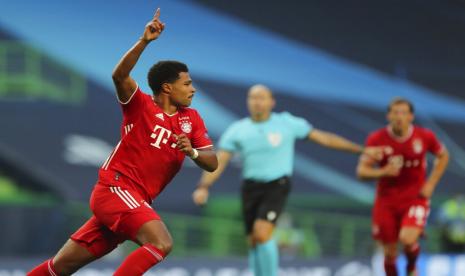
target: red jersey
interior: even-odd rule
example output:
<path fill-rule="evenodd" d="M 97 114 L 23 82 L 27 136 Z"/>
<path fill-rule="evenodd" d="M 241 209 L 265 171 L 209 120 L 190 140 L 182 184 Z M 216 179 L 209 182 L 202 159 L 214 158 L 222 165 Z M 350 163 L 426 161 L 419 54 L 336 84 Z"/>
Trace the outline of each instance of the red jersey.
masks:
<path fill-rule="evenodd" d="M 417 198 L 423 185 L 426 180 L 426 168 L 427 166 L 426 153 L 430 152 L 436 155 L 440 153 L 443 149 L 442 145 L 431 130 L 415 126 L 411 126 L 407 137 L 400 139 L 394 136 L 389 126 L 371 133 L 367 139 L 366 146 L 385 146 L 383 158 L 378 164 L 381 167 L 387 164 L 387 162 L 394 162 L 401 167 L 400 174 L 396 177 L 384 177 L 380 178 L 377 184 L 377 199 L 385 199 L 395 201 L 403 201 Z"/>
<path fill-rule="evenodd" d="M 189 108 L 179 108 L 177 112 L 171 115 L 166 114 L 153 100 L 154 99 L 137 88 L 127 103 L 121 103 L 123 112 L 123 119 L 121 131 L 121 140 L 104 163 L 99 172 L 99 177 L 114 177 L 116 171 L 134 182 L 125 184 L 139 191 L 146 201 L 151 202 L 174 177 L 181 167 L 185 156 L 176 146 L 176 140 L 174 136 L 183 133 L 190 139 L 193 148 L 199 149 L 211 147 L 212 143 L 207 134 L 207 130 L 202 119 L 196 110 Z"/>

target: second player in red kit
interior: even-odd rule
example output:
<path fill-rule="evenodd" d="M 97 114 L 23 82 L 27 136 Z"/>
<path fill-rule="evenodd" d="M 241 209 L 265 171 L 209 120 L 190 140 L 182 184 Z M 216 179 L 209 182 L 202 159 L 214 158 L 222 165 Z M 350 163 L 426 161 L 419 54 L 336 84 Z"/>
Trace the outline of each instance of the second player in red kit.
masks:
<path fill-rule="evenodd" d="M 448 152 L 431 130 L 413 125 L 414 113 L 413 105 L 406 100 L 398 98 L 394 100 L 389 106 L 387 118 L 389 122 L 388 126 L 371 133 L 367 139 L 366 146 L 378 146 L 383 148 L 383 157 L 377 160 L 363 156 L 360 160 L 357 170 L 359 177 L 367 179 L 378 179 L 376 195 L 373 211 L 373 219 L 372 230 L 374 238 L 382 243 L 385 256 L 385 268 L 387 276 L 397 275 L 395 263 L 397 255 L 397 244 L 399 240 L 403 246 L 408 262 L 406 270 L 408 275 L 416 275 L 415 263 L 420 250 L 418 240 L 423 232 L 430 210 L 430 198 L 448 163 Z M 436 159 L 430 175 L 426 178 L 427 166 L 427 152 L 435 155 Z"/>
<path fill-rule="evenodd" d="M 217 167 L 217 158 L 202 119 L 196 110 L 189 108 L 195 92 L 186 64 L 176 61 L 161 61 L 152 66 L 148 74 L 148 79 L 153 95 L 148 95 L 142 92 L 135 81 L 129 75 L 147 45 L 159 37 L 165 26 L 159 19 L 160 12 L 158 9 L 153 19 L 146 25 L 143 35 L 123 57 L 115 68 L 113 74 L 113 79 L 123 114 L 123 120 L 121 130 L 121 139 L 100 169 L 98 179 L 91 196 L 90 205 L 93 215 L 80 229 L 76 231 L 55 256 L 33 269 L 28 275 L 70 275 L 83 266 L 103 256 L 111 251 L 120 243 L 126 240 L 132 240 L 141 246 L 126 258 L 114 274 L 120 276 L 141 275 L 158 263 L 171 251 L 172 239 L 165 225 L 150 204 L 173 178 L 181 167 L 186 156 L 190 157 L 197 166 L 207 171 L 214 171 Z"/>

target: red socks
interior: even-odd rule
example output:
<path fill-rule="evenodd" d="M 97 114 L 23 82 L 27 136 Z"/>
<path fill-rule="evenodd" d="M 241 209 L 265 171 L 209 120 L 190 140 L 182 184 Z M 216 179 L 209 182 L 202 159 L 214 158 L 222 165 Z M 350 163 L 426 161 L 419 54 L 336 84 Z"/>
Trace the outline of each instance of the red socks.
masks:
<path fill-rule="evenodd" d="M 414 271 L 416 267 L 416 261 L 419 255 L 420 251 L 420 245 L 417 243 L 414 244 L 414 245 L 407 247 L 404 248 L 404 252 L 406 256 L 407 262 L 407 273 L 410 273 Z"/>
<path fill-rule="evenodd" d="M 163 260 L 165 256 L 165 254 L 154 246 L 150 244 L 145 244 L 131 253 L 124 261 L 121 265 L 115 272 L 114 276 L 127 276 L 129 275 L 134 276 L 143 275 L 147 271 L 153 266 Z M 59 276 L 55 269 L 53 265 L 53 259 L 49 259 L 44 262 L 26 274 L 29 276 Z"/>
<path fill-rule="evenodd" d="M 386 274 L 386 276 L 398 276 L 396 265 L 396 257 L 385 257 L 384 262 L 384 266 Z"/>
<path fill-rule="evenodd" d="M 418 243 L 413 244 L 415 245 L 404 247 L 404 251 L 407 261 L 407 274 L 414 272 L 416 268 L 416 262 L 420 252 L 420 247 Z M 396 267 L 396 258 L 390 257 L 385 257 L 384 266 L 386 274 L 386 276 L 397 276 L 398 274 Z"/>
<path fill-rule="evenodd" d="M 34 269 L 27 273 L 27 276 L 58 276 L 53 265 L 53 259 L 48 259 L 50 260 L 47 260 L 38 266 L 34 268 Z"/>
<path fill-rule="evenodd" d="M 115 271 L 114 276 L 129 276 L 127 275 L 136 276 L 143 275 L 147 271 L 153 266 L 163 260 L 165 256 L 165 254 L 154 246 L 150 244 L 145 244 L 131 253 L 124 261 L 119 268 Z"/>

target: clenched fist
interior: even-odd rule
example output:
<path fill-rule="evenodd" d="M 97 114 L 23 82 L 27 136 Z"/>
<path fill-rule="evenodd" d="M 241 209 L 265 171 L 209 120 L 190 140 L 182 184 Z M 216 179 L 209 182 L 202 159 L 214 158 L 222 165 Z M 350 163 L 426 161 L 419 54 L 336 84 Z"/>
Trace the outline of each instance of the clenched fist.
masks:
<path fill-rule="evenodd" d="M 209 195 L 209 191 L 208 188 L 204 187 L 199 187 L 193 192 L 192 196 L 193 200 L 196 205 L 204 205 L 207 203 Z"/>

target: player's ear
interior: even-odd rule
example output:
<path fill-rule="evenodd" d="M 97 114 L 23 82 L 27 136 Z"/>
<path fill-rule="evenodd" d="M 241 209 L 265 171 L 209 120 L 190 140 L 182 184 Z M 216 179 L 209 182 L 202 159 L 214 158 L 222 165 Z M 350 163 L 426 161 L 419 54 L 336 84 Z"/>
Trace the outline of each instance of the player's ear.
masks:
<path fill-rule="evenodd" d="M 274 98 L 272 98 L 271 107 L 271 109 L 274 109 L 276 105 L 276 102 Z"/>
<path fill-rule="evenodd" d="M 163 83 L 161 87 L 162 93 L 165 93 L 170 94 L 172 90 L 172 85 L 169 83 Z"/>
<path fill-rule="evenodd" d="M 389 121 L 390 123 L 390 112 L 387 112 L 386 115 L 386 117 L 385 117 L 388 123 Z"/>

